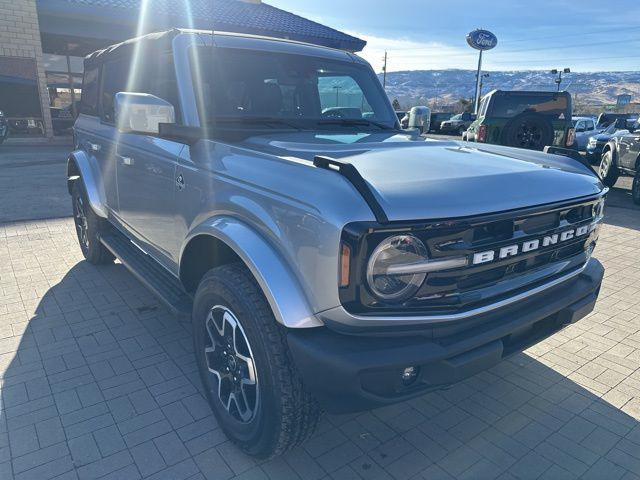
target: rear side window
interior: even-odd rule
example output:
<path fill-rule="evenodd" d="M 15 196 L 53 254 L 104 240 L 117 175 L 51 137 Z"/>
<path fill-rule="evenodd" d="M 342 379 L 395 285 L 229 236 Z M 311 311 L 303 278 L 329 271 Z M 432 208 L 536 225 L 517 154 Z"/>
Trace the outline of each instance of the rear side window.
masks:
<path fill-rule="evenodd" d="M 511 118 L 524 113 L 535 113 L 557 118 L 568 118 L 569 108 L 566 95 L 508 95 L 495 95 L 491 115 L 492 117 Z"/>
<path fill-rule="evenodd" d="M 82 86 L 82 93 L 80 107 L 80 112 L 88 115 L 97 116 L 98 112 L 98 98 L 99 76 L 99 67 L 96 66 L 85 69 Z"/>

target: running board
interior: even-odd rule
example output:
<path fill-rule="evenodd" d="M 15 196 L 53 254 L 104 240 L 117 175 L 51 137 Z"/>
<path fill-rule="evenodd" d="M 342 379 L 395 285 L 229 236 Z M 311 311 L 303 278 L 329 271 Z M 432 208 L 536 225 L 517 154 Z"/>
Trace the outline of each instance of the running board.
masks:
<path fill-rule="evenodd" d="M 159 264 L 150 256 L 145 253 L 125 236 L 114 228 L 111 228 L 109 232 L 101 235 L 100 240 L 103 245 L 116 256 L 127 269 L 140 281 L 163 303 L 176 315 L 191 315 L 192 305 L 192 300 L 182 287 L 179 281 Z"/>

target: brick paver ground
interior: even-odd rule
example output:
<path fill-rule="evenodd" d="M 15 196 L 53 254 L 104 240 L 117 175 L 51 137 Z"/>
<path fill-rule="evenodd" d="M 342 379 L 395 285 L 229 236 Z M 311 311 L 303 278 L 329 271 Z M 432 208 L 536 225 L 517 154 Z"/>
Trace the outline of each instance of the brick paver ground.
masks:
<path fill-rule="evenodd" d="M 611 207 L 596 254 L 606 267 L 606 279 L 595 313 L 529 350 L 447 391 L 427 395 L 406 403 L 356 415 L 324 417 L 318 434 L 302 447 L 284 457 L 260 463 L 240 453 L 222 434 L 201 394 L 192 353 L 189 323 L 172 317 L 120 264 L 98 268 L 83 262 L 70 219 L 0 224 L 0 479 L 199 479 L 350 479 L 531 478 L 640 479 L 640 212 Z"/>

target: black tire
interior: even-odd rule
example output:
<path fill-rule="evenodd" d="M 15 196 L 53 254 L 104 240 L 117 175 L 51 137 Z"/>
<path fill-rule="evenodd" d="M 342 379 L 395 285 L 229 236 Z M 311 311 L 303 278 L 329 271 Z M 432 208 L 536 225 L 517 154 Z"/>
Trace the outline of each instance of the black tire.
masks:
<path fill-rule="evenodd" d="M 620 172 L 616 164 L 615 159 L 611 150 L 608 150 L 603 153 L 600 163 L 599 170 L 599 174 L 603 182 L 606 186 L 610 188 L 614 186 L 620 176 Z"/>
<path fill-rule="evenodd" d="M 203 277 L 195 294 L 193 312 L 194 345 L 198 367 L 206 396 L 215 416 L 226 435 L 246 453 L 261 458 L 269 458 L 284 453 L 308 438 L 316 428 L 321 412 L 314 398 L 305 391 L 302 380 L 291 358 L 286 339 L 285 328 L 278 324 L 255 279 L 243 264 L 229 264 L 212 269 Z M 235 332 L 232 346 L 224 335 L 228 325 Z M 241 350 L 243 356 L 252 359 L 251 364 L 245 360 L 239 360 L 237 353 Z M 231 394 L 237 393 L 240 400 L 231 400 Z M 255 386 L 251 384 L 249 370 L 253 373 Z M 236 380 L 236 373 L 245 379 Z M 236 357 L 232 362 L 228 357 Z"/>
<path fill-rule="evenodd" d="M 458 130 L 458 134 L 461 136 L 463 136 L 466 131 L 466 128 L 463 126 L 461 126 Z"/>
<path fill-rule="evenodd" d="M 532 113 L 524 113 L 513 118 L 505 127 L 503 131 L 503 139 L 502 143 L 507 146 L 536 150 L 543 150 L 545 146 L 552 145 L 554 137 L 554 131 L 551 122 L 543 115 Z"/>
<path fill-rule="evenodd" d="M 633 180 L 632 187 L 632 198 L 633 202 L 637 205 L 640 205 L 640 169 L 637 169 Z"/>
<path fill-rule="evenodd" d="M 104 230 L 105 226 L 104 220 L 96 215 L 90 206 L 84 185 L 80 180 L 73 181 L 72 192 L 72 205 L 77 236 L 83 254 L 86 260 L 90 263 L 96 265 L 112 263 L 114 259 L 113 254 L 100 242 L 99 237 L 100 233 Z"/>

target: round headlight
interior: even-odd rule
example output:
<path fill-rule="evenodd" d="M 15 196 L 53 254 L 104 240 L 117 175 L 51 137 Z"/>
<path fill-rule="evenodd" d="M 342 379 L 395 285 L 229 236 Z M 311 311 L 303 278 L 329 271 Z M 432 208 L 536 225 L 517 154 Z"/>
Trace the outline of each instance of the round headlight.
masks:
<path fill-rule="evenodd" d="M 387 238 L 380 243 L 373 252 L 368 262 L 366 275 L 369 287 L 377 298 L 387 301 L 403 301 L 415 294 L 426 277 L 426 273 L 395 274 L 391 275 L 387 272 L 390 266 L 427 261 L 427 250 L 423 243 L 417 238 L 411 235 L 398 235 Z"/>

